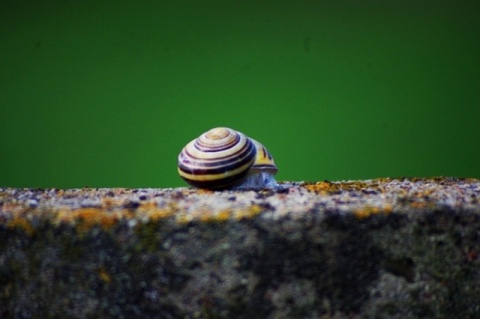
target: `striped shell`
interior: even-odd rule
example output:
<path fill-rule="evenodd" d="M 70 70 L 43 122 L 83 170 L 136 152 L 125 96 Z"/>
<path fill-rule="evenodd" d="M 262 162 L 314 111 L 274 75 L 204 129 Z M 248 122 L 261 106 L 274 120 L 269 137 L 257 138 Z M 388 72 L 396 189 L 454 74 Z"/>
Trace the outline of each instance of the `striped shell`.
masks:
<path fill-rule="evenodd" d="M 277 172 L 277 168 L 272 157 L 263 145 L 239 132 L 228 128 L 220 127 L 212 129 L 186 145 L 181 152 L 178 158 L 178 171 L 180 175 L 186 182 L 195 187 L 209 189 L 220 189 L 241 187 L 254 188 L 270 187 L 276 185 L 273 175 Z"/>

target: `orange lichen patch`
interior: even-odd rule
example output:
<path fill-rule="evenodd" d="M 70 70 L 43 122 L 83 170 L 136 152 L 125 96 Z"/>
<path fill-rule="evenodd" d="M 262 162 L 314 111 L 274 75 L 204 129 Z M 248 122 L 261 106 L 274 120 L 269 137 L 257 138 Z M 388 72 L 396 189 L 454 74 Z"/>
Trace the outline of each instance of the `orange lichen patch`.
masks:
<path fill-rule="evenodd" d="M 149 212 L 148 211 L 156 209 L 158 206 L 156 202 L 152 201 L 148 201 L 141 204 L 138 208 L 138 210 L 143 211 Z"/>
<path fill-rule="evenodd" d="M 174 213 L 174 211 L 167 209 L 152 209 L 151 211 L 150 209 L 148 215 L 151 221 L 157 221 L 160 219 L 164 219 L 169 217 L 173 215 Z"/>
<path fill-rule="evenodd" d="M 385 192 L 385 190 L 382 185 L 383 185 L 389 181 L 389 179 L 376 179 L 378 180 L 364 181 L 359 181 L 339 182 L 338 185 L 338 189 L 340 190 L 351 191 L 359 191 L 363 190 L 370 191 Z"/>
<path fill-rule="evenodd" d="M 156 221 L 160 219 L 168 218 L 175 214 L 178 210 L 176 203 L 172 202 L 166 206 L 161 208 L 159 208 L 156 202 L 151 201 L 144 203 L 137 208 L 136 214 L 141 214 L 147 216 L 152 221 Z"/>
<path fill-rule="evenodd" d="M 229 219 L 231 215 L 231 211 L 229 210 L 223 210 L 219 212 L 218 213 L 216 216 L 217 220 L 221 222 Z"/>
<path fill-rule="evenodd" d="M 304 186 L 308 191 L 318 193 L 322 193 L 326 194 L 327 193 L 333 189 L 332 184 L 333 183 L 327 182 L 318 182 L 314 184 L 308 184 Z"/>
<path fill-rule="evenodd" d="M 29 209 L 26 205 L 17 203 L 16 202 L 12 203 L 8 203 L 8 202 L 0 206 L 0 212 L 8 212 L 14 215 L 21 215 L 29 211 Z"/>
<path fill-rule="evenodd" d="M 104 267 L 102 267 L 98 269 L 98 275 L 101 280 L 105 283 L 110 283 L 112 278 L 111 279 L 111 275 L 108 273 Z"/>
<path fill-rule="evenodd" d="M 377 180 L 373 181 L 355 181 L 333 182 L 326 181 L 313 183 L 308 183 L 302 186 L 309 191 L 325 195 L 342 191 L 351 191 L 367 189 L 374 189 L 380 191 L 379 186 L 380 181 Z"/>
<path fill-rule="evenodd" d="M 32 226 L 29 221 L 24 218 L 20 217 L 16 217 L 9 221 L 8 220 L 7 226 L 8 228 L 13 229 L 17 228 L 22 230 L 29 236 L 33 235 L 34 231 L 33 227 Z"/>
<path fill-rule="evenodd" d="M 104 209 L 100 208 L 82 208 L 74 210 L 63 210 L 58 213 L 57 218 L 59 222 L 64 222 L 73 224 L 80 233 L 86 232 L 95 226 L 100 226 L 103 230 L 107 230 L 117 224 L 120 219 L 131 217 L 132 213 L 128 212 L 127 210 L 123 210 L 116 212 L 109 212 Z"/>
<path fill-rule="evenodd" d="M 259 205 L 253 205 L 248 207 L 240 209 L 233 209 L 227 208 L 220 210 L 216 211 L 210 207 L 200 208 L 191 213 L 187 214 L 180 212 L 176 214 L 176 218 L 178 223 L 183 224 L 191 222 L 196 220 L 201 222 L 208 223 L 221 223 L 225 222 L 229 220 L 239 220 L 252 218 L 256 216 L 261 213 L 262 209 Z"/>
<path fill-rule="evenodd" d="M 192 220 L 191 216 L 189 216 L 185 214 L 179 214 L 176 219 L 179 224 L 187 224 L 192 221 Z"/>
<path fill-rule="evenodd" d="M 103 198 L 102 201 L 102 207 L 106 209 L 109 209 L 115 206 L 118 206 L 118 201 L 116 201 L 112 198 Z"/>
<path fill-rule="evenodd" d="M 430 208 L 435 206 L 435 204 L 430 202 L 424 201 L 415 201 L 410 204 L 412 208 Z"/>
<path fill-rule="evenodd" d="M 366 206 L 366 207 L 359 209 L 355 210 L 353 213 L 356 218 L 360 219 L 364 219 L 369 217 L 373 215 L 382 214 L 388 214 L 392 212 L 392 207 L 390 206 L 382 207 L 378 207 Z"/>
<path fill-rule="evenodd" d="M 88 208 L 84 208 L 73 212 L 78 220 L 78 230 L 86 230 L 90 229 L 93 225 L 100 225 L 102 229 L 106 230 L 110 228 L 118 222 L 118 216 L 113 215 L 106 212 L 102 209 Z"/>
<path fill-rule="evenodd" d="M 393 207 L 389 204 L 387 204 L 384 208 L 383 206 L 383 211 L 385 214 L 389 214 L 392 213 L 393 209 Z"/>

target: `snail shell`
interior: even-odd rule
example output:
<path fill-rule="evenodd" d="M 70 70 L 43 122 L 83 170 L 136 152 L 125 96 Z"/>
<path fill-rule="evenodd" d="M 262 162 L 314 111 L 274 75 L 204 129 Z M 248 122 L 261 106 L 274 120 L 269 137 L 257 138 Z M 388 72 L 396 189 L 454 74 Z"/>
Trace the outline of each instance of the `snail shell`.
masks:
<path fill-rule="evenodd" d="M 181 177 L 192 186 L 199 188 L 214 189 L 237 188 L 269 188 L 277 186 L 273 176 L 278 170 L 271 155 L 262 144 L 248 137 L 242 133 L 229 128 L 219 127 L 210 130 L 186 145 L 182 150 L 178 158 L 178 171 Z"/>

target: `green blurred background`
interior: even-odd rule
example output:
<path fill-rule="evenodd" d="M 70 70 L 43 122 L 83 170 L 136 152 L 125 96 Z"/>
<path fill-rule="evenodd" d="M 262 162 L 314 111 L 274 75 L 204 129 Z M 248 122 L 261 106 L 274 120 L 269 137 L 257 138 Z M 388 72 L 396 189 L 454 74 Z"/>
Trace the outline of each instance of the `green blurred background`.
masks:
<path fill-rule="evenodd" d="M 279 167 L 278 180 L 335 180 L 385 177 L 442 175 L 480 178 L 480 1 L 194 1 L 0 1 L 0 186 L 23 187 L 171 187 L 185 185 L 176 173 L 176 158 L 184 144 L 212 127 L 229 126 L 263 142 L 274 156 Z"/>

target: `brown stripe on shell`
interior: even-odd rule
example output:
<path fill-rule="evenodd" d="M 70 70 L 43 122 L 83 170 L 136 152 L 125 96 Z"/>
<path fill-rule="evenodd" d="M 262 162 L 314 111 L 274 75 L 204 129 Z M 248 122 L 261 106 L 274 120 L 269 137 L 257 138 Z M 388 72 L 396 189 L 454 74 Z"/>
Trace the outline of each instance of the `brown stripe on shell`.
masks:
<path fill-rule="evenodd" d="M 231 155 L 217 159 L 204 159 L 193 157 L 190 155 L 186 149 L 180 154 L 178 167 L 185 173 L 198 175 L 203 174 L 219 174 L 234 170 L 239 167 L 249 164 L 251 166 L 256 155 L 256 151 L 254 145 L 249 141 L 241 151 Z"/>
<path fill-rule="evenodd" d="M 239 132 L 224 128 L 217 128 L 203 134 L 197 139 L 189 143 L 182 151 L 179 156 L 178 165 L 178 172 L 183 179 L 193 186 L 201 188 L 216 189 L 226 188 L 240 182 L 246 176 L 254 162 L 256 157 L 256 147 L 250 139 Z M 212 141 L 209 137 L 210 133 L 213 137 Z M 232 149 L 232 153 L 228 152 Z"/>
<path fill-rule="evenodd" d="M 208 139 L 206 135 L 208 133 L 204 133 L 202 136 L 195 140 L 195 147 L 199 150 L 206 152 L 216 152 L 229 149 L 230 148 L 241 140 L 241 135 L 236 132 L 230 130 L 229 135 L 221 140 L 222 144 L 215 145 L 210 142 L 212 141 Z"/>

